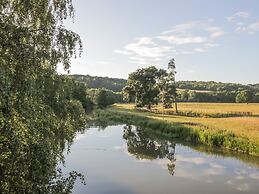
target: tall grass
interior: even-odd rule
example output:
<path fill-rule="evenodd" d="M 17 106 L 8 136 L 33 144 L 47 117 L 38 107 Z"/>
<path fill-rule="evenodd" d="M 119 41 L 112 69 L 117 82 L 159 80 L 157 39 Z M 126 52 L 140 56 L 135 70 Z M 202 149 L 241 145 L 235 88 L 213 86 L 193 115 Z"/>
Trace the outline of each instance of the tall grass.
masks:
<path fill-rule="evenodd" d="M 177 123 L 168 122 L 168 120 L 164 120 L 148 117 L 139 113 L 135 111 L 131 111 L 111 108 L 104 110 L 98 110 L 96 113 L 97 118 L 102 121 L 115 122 L 130 124 L 143 127 L 156 133 L 171 138 L 175 138 L 180 139 L 186 141 L 197 143 L 201 143 L 205 145 L 228 149 L 247 153 L 253 155 L 259 155 L 259 144 L 247 138 L 238 136 L 230 131 L 224 130 L 212 130 L 205 126 L 199 125 L 193 125 L 193 126 Z"/>

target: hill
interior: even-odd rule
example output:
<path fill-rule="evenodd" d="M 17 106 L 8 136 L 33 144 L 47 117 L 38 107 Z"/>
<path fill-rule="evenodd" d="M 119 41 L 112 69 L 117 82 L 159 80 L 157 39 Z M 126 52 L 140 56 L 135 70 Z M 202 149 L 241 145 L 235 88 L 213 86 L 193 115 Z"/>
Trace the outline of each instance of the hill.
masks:
<path fill-rule="evenodd" d="M 259 84 L 250 84 L 246 85 L 238 83 L 227 83 L 211 81 L 178 81 L 177 83 L 177 87 L 178 89 L 191 90 L 199 92 L 221 91 L 227 91 L 231 92 L 241 90 L 254 90 L 259 91 Z M 83 82 L 90 88 L 105 88 L 111 90 L 115 92 L 120 92 L 125 85 L 127 81 L 126 79 L 118 78 L 114 78 L 95 76 L 74 74 L 70 76 L 74 77 L 77 81 Z"/>
<path fill-rule="evenodd" d="M 85 83 L 87 87 L 92 88 L 103 88 L 116 92 L 120 92 L 126 84 L 127 80 L 126 79 L 114 78 L 104 77 L 85 75 L 80 75 L 76 74 L 74 75 L 70 75 L 73 77 L 78 81 Z"/>
<path fill-rule="evenodd" d="M 226 83 L 211 81 L 179 81 L 177 82 L 177 86 L 179 89 L 198 90 L 217 91 L 228 91 L 247 90 L 255 90 L 259 91 L 259 84 L 251 84 L 245 85 L 237 83 Z"/>
<path fill-rule="evenodd" d="M 223 102 L 227 103 L 232 102 L 236 102 L 236 97 L 239 92 L 244 90 L 249 91 L 250 98 L 249 102 L 259 102 L 259 84 L 250 84 L 246 85 L 238 83 L 226 83 L 211 81 L 177 81 L 178 95 L 178 101 L 187 102 Z M 80 75 L 74 74 L 76 75 L 70 75 L 75 78 L 77 81 L 82 82 L 89 88 L 103 88 L 115 92 L 121 92 L 127 81 L 126 79 L 114 78 L 104 77 L 85 75 Z"/>

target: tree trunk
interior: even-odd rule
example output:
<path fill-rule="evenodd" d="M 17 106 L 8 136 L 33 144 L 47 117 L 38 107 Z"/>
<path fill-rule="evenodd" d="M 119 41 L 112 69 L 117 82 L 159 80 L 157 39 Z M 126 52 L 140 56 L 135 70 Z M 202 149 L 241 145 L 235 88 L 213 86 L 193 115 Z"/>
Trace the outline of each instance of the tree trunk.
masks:
<path fill-rule="evenodd" d="M 176 113 L 178 113 L 177 100 L 175 97 L 175 109 Z"/>

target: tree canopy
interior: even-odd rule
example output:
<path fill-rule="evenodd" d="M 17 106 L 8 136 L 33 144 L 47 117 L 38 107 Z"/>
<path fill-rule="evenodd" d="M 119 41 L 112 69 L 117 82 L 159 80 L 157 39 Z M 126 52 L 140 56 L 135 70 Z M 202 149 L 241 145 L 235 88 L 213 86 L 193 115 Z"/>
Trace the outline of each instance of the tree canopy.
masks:
<path fill-rule="evenodd" d="M 72 79 L 64 75 L 58 75 L 56 71 L 57 64 L 62 64 L 66 70 L 69 70 L 70 62 L 70 58 L 78 56 L 82 50 L 82 45 L 79 35 L 65 28 L 63 24 L 64 20 L 68 18 L 73 18 L 74 10 L 72 4 L 72 0 L 19 0 L 15 1 L 11 0 L 1 0 L 0 5 L 0 116 L 0 148 L 1 152 L 0 165 L 0 172 L 1 176 L 0 185 L 0 193 L 70 193 L 75 180 L 74 176 L 67 179 L 62 179 L 56 169 L 57 161 L 62 158 L 62 154 L 66 142 L 71 142 L 74 136 L 76 130 L 83 128 L 85 124 L 85 112 L 86 104 L 80 95 L 74 87 L 78 87 Z M 64 182 L 59 179 L 60 177 Z"/>
<path fill-rule="evenodd" d="M 157 104 L 160 100 L 166 109 L 172 106 L 172 104 L 176 98 L 176 92 L 174 76 L 174 72 L 169 69 L 168 67 L 168 71 L 162 69 L 158 69 L 154 66 L 150 66 L 150 67 L 138 69 L 134 72 L 130 73 L 128 78 L 127 83 L 123 90 L 124 99 L 129 102 L 134 100 L 136 104 L 136 107 L 146 107 L 150 110 L 151 106 Z"/>

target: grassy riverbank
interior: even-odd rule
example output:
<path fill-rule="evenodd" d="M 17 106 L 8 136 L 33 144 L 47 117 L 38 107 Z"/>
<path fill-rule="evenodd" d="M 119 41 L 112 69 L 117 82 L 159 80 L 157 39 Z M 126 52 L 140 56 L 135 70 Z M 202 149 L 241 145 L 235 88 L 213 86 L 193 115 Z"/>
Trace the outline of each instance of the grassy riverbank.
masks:
<path fill-rule="evenodd" d="M 188 141 L 196 142 L 212 146 L 223 147 L 229 149 L 248 153 L 254 155 L 259 155 L 259 117 L 239 117 L 217 118 L 193 117 L 170 115 L 165 115 L 148 112 L 141 112 L 134 109 L 134 105 L 130 104 L 117 104 L 103 111 L 98 111 L 99 118 L 112 121 L 124 122 L 130 124 L 139 125 L 151 129 L 156 132 L 167 136 L 171 138 L 179 138 Z"/>

